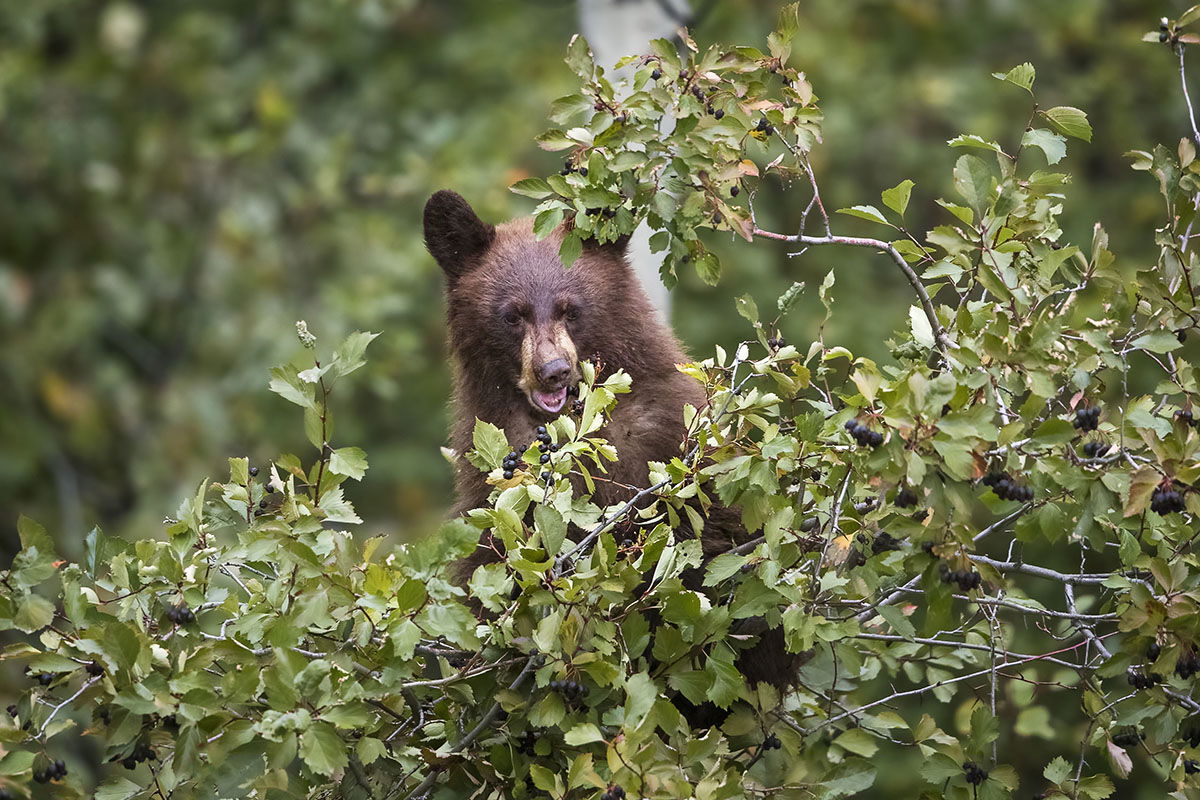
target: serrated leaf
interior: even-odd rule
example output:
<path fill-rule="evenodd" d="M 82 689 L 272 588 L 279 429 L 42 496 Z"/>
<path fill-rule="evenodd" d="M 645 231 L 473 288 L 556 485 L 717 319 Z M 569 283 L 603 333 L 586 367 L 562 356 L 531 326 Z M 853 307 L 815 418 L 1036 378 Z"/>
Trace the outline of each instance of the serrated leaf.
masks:
<path fill-rule="evenodd" d="M 1161 476 L 1152 466 L 1142 466 L 1131 474 L 1123 508 L 1123 517 L 1129 517 L 1137 515 L 1145 511 L 1148 506 L 1154 490 L 1161 481 Z"/>
<path fill-rule="evenodd" d="M 1041 149 L 1050 165 L 1056 164 L 1064 158 L 1067 152 L 1066 139 L 1060 135 L 1044 129 L 1031 129 L 1026 131 L 1022 139 L 1022 146 L 1036 147 Z"/>
<path fill-rule="evenodd" d="M 993 73 L 993 77 L 1016 85 L 1028 91 L 1032 94 L 1032 87 L 1034 83 L 1036 75 L 1034 67 L 1030 63 L 1026 62 L 1018 65 L 1010 70 L 1006 73 Z"/>
<path fill-rule="evenodd" d="M 549 185 L 544 179 L 534 177 L 518 181 L 510 187 L 510 191 L 528 197 L 539 200 L 543 199 L 553 194 L 553 191 Z"/>
<path fill-rule="evenodd" d="M 952 147 L 966 147 L 983 149 L 998 153 L 1003 153 L 1002 148 L 995 142 L 973 134 L 965 134 L 954 137 L 946 143 Z"/>
<path fill-rule="evenodd" d="M 353 372 L 365 365 L 366 361 L 364 356 L 367 346 L 381 334 L 371 332 L 355 331 L 349 335 L 335 351 L 332 363 L 339 376 L 344 376 Z"/>
<path fill-rule="evenodd" d="M 1097 774 L 1081 780 L 1078 787 L 1079 794 L 1091 799 L 1092 800 L 1101 800 L 1110 796 L 1116 790 L 1107 775 L 1101 774 Z"/>
<path fill-rule="evenodd" d="M 555 207 L 543 210 L 536 215 L 534 221 L 533 232 L 535 236 L 539 241 L 544 239 L 557 229 L 564 219 L 564 209 Z"/>
<path fill-rule="evenodd" d="M 495 468 L 501 466 L 504 456 L 509 452 L 509 445 L 505 432 L 492 423 L 480 420 L 476 418 L 473 434 L 473 447 L 482 457 L 489 468 Z"/>
<path fill-rule="evenodd" d="M 1040 112 L 1058 132 L 1066 136 L 1090 142 L 1092 138 L 1092 129 L 1086 115 L 1082 110 L 1067 106 L 1061 106 Z"/>
<path fill-rule="evenodd" d="M 317 774 L 329 776 L 346 767 L 348 760 L 346 744 L 329 723 L 318 721 L 300 735 L 299 753 L 310 770 Z"/>
<path fill-rule="evenodd" d="M 909 310 L 910 324 L 914 339 L 919 344 L 927 348 L 932 348 L 935 343 L 933 329 L 929 320 L 922 309 L 916 306 L 911 306 Z"/>
<path fill-rule="evenodd" d="M 1051 761 L 1043 770 L 1043 776 L 1049 781 L 1057 785 L 1062 784 L 1072 773 L 1072 768 L 1070 763 L 1063 756 L 1058 756 Z"/>
<path fill-rule="evenodd" d="M 756 302 L 752 296 L 748 294 L 744 294 L 735 299 L 735 304 L 738 314 L 753 324 L 759 322 L 759 314 Z"/>
<path fill-rule="evenodd" d="M 335 474 L 345 476 L 355 480 L 361 480 L 368 468 L 368 464 L 365 452 L 359 447 L 345 447 L 333 450 L 329 462 L 329 469 Z"/>
<path fill-rule="evenodd" d="M 971 155 L 964 155 L 958 159 L 954 168 L 954 186 L 959 193 L 978 213 L 987 206 L 991 191 L 993 176 L 986 164 L 978 157 Z"/>
<path fill-rule="evenodd" d="M 566 744 L 572 746 L 577 746 L 605 740 L 595 723 L 585 722 L 576 725 L 564 734 L 563 739 Z"/>

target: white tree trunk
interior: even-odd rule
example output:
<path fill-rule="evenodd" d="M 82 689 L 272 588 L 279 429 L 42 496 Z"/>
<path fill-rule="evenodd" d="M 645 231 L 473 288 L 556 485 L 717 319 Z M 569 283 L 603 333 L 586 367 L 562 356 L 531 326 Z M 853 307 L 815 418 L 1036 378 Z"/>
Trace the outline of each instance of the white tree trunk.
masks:
<path fill-rule="evenodd" d="M 614 64 L 623 56 L 647 51 L 651 39 L 671 36 L 690 15 L 689 0 L 579 0 L 580 31 L 590 44 L 597 64 L 611 73 Z M 644 223 L 632 235 L 629 248 L 630 260 L 649 298 L 664 319 L 669 318 L 670 296 L 659 277 L 662 258 L 650 252 L 650 230 Z M 625 76 L 619 71 L 614 77 L 614 82 Z"/>

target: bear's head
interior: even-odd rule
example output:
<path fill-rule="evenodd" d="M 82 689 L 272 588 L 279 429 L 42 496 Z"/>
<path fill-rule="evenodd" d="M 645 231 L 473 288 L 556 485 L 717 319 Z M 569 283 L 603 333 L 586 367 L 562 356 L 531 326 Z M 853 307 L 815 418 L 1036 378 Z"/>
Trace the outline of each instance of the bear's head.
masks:
<path fill-rule="evenodd" d="M 466 379 L 483 391 L 525 398 L 535 416 L 554 417 L 565 407 L 570 389 L 578 380 L 578 359 L 598 355 L 604 360 L 615 355 L 613 342 L 622 340 L 621 327 L 653 315 L 627 262 L 625 241 L 607 245 L 587 244 L 572 268 L 565 268 L 557 253 L 564 234 L 561 229 L 539 241 L 532 231 L 532 220 L 525 218 L 495 226 L 482 221 L 461 195 L 441 190 L 428 199 L 424 213 L 425 244 L 445 273 L 451 345 Z"/>

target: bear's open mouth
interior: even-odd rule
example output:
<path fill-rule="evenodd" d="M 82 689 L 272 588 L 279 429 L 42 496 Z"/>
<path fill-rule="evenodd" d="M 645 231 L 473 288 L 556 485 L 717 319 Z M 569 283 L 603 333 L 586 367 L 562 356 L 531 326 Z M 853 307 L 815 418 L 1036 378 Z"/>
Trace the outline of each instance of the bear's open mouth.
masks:
<path fill-rule="evenodd" d="M 553 392 L 545 392 L 533 390 L 531 394 L 531 399 L 536 407 L 551 414 L 556 414 L 561 411 L 566 401 L 568 390 L 566 386 L 563 387 Z"/>

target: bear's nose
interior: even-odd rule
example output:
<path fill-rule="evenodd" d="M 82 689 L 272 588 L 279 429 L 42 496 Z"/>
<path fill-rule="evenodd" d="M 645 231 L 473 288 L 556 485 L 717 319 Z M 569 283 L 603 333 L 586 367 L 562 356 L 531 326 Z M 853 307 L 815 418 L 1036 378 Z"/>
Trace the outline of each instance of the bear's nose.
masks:
<path fill-rule="evenodd" d="M 560 388 L 567 380 L 570 374 L 570 366 L 565 359 L 558 358 L 550 361 L 538 368 L 537 373 L 538 380 L 543 386 L 553 389 Z"/>

